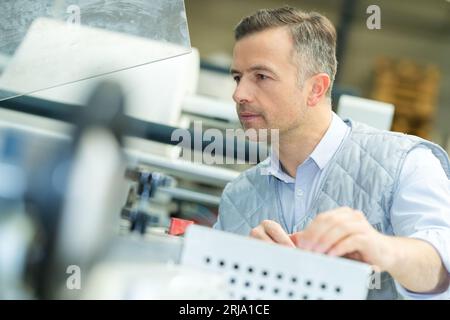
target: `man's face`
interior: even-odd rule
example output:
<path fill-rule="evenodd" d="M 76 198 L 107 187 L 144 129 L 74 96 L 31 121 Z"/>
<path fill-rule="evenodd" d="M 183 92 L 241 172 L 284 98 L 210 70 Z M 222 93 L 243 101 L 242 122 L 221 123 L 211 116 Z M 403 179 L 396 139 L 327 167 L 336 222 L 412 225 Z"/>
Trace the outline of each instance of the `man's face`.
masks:
<path fill-rule="evenodd" d="M 273 28 L 246 36 L 235 43 L 231 72 L 237 84 L 233 95 L 240 121 L 244 129 L 279 129 L 282 134 L 300 126 L 306 109 L 306 98 L 298 80 L 298 66 L 294 63 L 293 48 L 293 41 L 287 28 Z"/>

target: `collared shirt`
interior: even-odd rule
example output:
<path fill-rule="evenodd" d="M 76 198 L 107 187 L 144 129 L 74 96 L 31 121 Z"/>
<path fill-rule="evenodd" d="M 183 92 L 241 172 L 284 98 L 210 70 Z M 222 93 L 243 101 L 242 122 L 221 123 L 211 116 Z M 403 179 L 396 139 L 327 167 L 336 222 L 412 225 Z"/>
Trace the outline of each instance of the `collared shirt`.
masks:
<path fill-rule="evenodd" d="M 278 196 L 282 210 L 282 218 L 284 218 L 285 226 L 289 233 L 293 233 L 295 227 L 302 217 L 306 216 L 306 211 L 309 207 L 320 183 L 323 170 L 340 146 L 350 132 L 350 128 L 333 112 L 331 124 L 322 139 L 313 151 L 305 161 L 297 167 L 295 179 L 282 170 L 276 152 L 271 152 L 271 159 L 269 173 L 276 177 L 279 181 L 276 185 Z"/>
<path fill-rule="evenodd" d="M 450 271 L 450 183 L 439 161 L 430 150 L 424 147 L 419 147 L 412 150 L 406 157 L 400 176 L 398 187 L 395 193 L 390 213 L 390 218 L 395 235 L 420 239 L 428 242 L 436 248 L 440 255 L 446 268 Z M 280 203 L 285 230 L 291 233 L 296 231 L 296 225 L 307 213 L 315 193 L 323 178 L 322 174 L 333 156 L 350 132 L 350 128 L 333 112 L 331 124 L 321 140 L 313 151 L 305 161 L 297 167 L 295 179 L 283 171 L 275 152 L 271 152 L 269 173 L 276 178 L 277 197 Z M 428 294 L 418 294 L 407 291 L 397 283 L 397 288 L 403 296 L 413 298 L 450 298 L 450 288 L 444 293 L 436 295 Z"/>

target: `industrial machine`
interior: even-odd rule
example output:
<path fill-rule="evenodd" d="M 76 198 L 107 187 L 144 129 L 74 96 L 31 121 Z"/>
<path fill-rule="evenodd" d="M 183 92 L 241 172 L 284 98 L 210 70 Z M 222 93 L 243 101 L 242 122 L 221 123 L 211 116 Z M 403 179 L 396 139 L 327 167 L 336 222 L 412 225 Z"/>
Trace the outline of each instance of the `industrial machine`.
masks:
<path fill-rule="evenodd" d="M 212 143 L 194 125 L 200 119 L 205 126 L 223 132 L 228 128 L 237 128 L 238 122 L 226 110 L 229 105 L 197 94 L 199 59 L 198 52 L 190 46 L 183 0 L 162 0 L 103 2 L 50 0 L 36 2 L 7 0 L 1 2 L 0 9 L 7 17 L 0 26 L 0 299 L 123 299 L 332 298 L 365 298 L 367 291 L 364 280 L 370 275 L 370 268 L 360 263 L 302 253 L 209 229 L 215 223 L 222 188 L 248 166 L 249 159 L 261 159 L 262 146 L 234 137 L 231 144 L 223 143 L 213 153 L 220 158 L 241 159 L 238 164 L 205 164 L 191 159 L 185 154 L 202 154 Z M 279 289 L 258 294 L 244 275 L 236 276 L 238 261 L 244 268 L 246 257 L 253 261 L 252 270 L 269 268 L 274 275 L 289 272 L 290 285 Z M 334 267 L 341 271 L 339 283 L 326 282 L 331 291 L 312 292 L 312 279 L 321 279 Z M 262 250 L 290 260 L 303 261 L 294 275 L 292 268 L 262 260 L 255 255 Z M 259 286 L 276 281 L 266 275 L 255 280 Z M 202 111 L 207 105 L 223 112 Z M 314 273 L 306 288 L 303 278 Z M 328 263 L 328 268 L 316 269 L 314 265 Z M 185 140 L 174 134 L 181 132 L 186 135 Z M 236 288 L 236 279 L 243 283 Z M 245 146 L 240 154 L 238 145 Z"/>

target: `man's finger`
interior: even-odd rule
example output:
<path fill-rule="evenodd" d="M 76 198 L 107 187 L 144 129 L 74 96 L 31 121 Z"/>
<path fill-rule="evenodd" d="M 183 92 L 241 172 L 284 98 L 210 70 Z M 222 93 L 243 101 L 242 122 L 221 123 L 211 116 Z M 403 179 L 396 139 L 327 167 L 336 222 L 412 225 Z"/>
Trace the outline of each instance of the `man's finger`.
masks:
<path fill-rule="evenodd" d="M 291 247 L 295 247 L 294 243 L 292 241 L 289 237 L 288 235 L 279 224 L 273 221 L 266 221 L 262 223 L 262 227 L 263 226 L 265 231 L 271 239 L 275 242 L 279 244 L 284 245 Z"/>
<path fill-rule="evenodd" d="M 250 234 L 250 238 L 251 237 L 261 240 L 271 243 L 275 243 L 274 242 L 271 237 L 268 236 L 270 235 L 267 235 L 263 227 L 261 226 L 259 226 L 251 230 Z"/>
<path fill-rule="evenodd" d="M 300 239 L 300 247 L 307 250 L 311 250 L 318 249 L 317 247 L 319 240 L 323 237 L 329 232 L 337 225 L 346 221 L 352 221 L 354 214 L 354 210 L 346 207 L 342 207 L 337 209 L 321 213 L 314 219 L 310 226 L 305 229 L 303 234 Z"/>
<path fill-rule="evenodd" d="M 328 254 L 332 256 L 343 256 L 356 252 L 360 251 L 362 243 L 360 234 L 356 234 L 348 237 L 342 240 L 335 245 L 332 249 L 328 251 Z"/>
<path fill-rule="evenodd" d="M 303 231 L 299 231 L 289 235 L 289 237 L 296 247 L 300 247 L 300 240 L 303 234 Z"/>
<path fill-rule="evenodd" d="M 340 224 L 336 225 L 329 230 L 318 240 L 314 250 L 321 253 L 324 253 L 331 249 L 332 247 L 345 238 L 362 231 L 364 226 L 359 222 L 355 222 L 352 221 L 348 222 L 344 222 Z"/>

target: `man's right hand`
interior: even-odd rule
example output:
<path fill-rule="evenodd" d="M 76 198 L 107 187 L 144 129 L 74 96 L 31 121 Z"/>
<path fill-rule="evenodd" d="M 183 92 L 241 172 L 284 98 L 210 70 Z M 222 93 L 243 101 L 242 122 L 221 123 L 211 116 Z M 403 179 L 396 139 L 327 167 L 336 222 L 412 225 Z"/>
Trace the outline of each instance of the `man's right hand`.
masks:
<path fill-rule="evenodd" d="M 270 220 L 263 220 L 258 226 L 252 229 L 249 236 L 258 239 L 271 243 L 275 243 L 283 245 L 294 248 L 296 247 L 293 241 L 290 237 L 277 222 Z"/>

